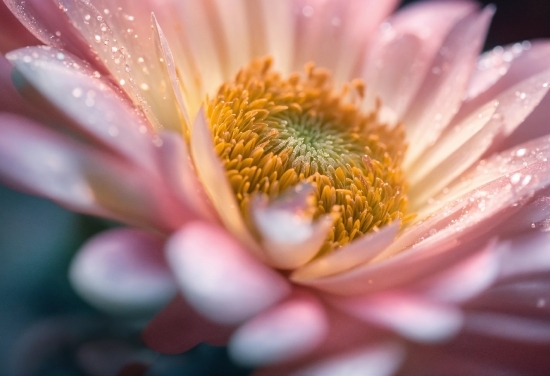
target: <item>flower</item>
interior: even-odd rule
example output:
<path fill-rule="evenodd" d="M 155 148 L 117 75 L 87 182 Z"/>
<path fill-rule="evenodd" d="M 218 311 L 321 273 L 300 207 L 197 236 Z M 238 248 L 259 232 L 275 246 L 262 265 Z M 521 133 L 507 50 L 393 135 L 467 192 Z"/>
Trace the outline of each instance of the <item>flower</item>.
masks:
<path fill-rule="evenodd" d="M 48 197 L 69 209 L 114 219 L 133 227 L 99 234 L 79 251 L 69 273 L 74 287 L 86 300 L 108 311 L 135 315 L 148 313 L 171 301 L 144 330 L 144 341 L 161 352 L 182 352 L 201 341 L 228 345 L 232 358 L 242 364 L 261 367 L 257 374 L 442 374 L 450 368 L 457 374 L 539 374 L 546 370 L 550 333 L 548 323 L 548 190 L 550 175 L 548 127 L 537 121 L 543 111 L 537 108 L 550 87 L 550 45 L 545 41 L 519 43 L 478 56 L 494 8 L 481 9 L 471 2 L 428 2 L 410 6 L 390 16 L 394 1 L 168 1 L 58 0 L 55 6 L 47 2 L 4 0 L 7 6 L 45 46 L 21 48 L 6 55 L 24 81 L 20 89 L 36 105 L 46 97 L 58 112 L 30 114 L 37 120 L 6 113 L 1 114 L 0 171 L 3 181 L 22 190 Z M 525 143 L 512 139 L 521 124 Z"/>

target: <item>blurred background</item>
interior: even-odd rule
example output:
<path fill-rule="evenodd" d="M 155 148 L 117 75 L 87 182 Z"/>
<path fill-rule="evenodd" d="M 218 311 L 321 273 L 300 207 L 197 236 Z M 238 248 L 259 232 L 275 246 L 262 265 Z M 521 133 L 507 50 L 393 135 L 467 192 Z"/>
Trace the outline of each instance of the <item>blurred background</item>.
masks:
<path fill-rule="evenodd" d="M 130 362 L 134 365 L 126 370 L 128 375 L 143 374 L 143 364 L 152 363 L 153 367 L 147 372 L 147 376 L 176 375 L 248 375 L 250 371 L 231 364 L 224 349 L 202 345 L 181 356 L 162 356 L 145 349 L 139 341 L 139 323 L 123 321 L 104 316 L 79 299 L 70 288 L 67 277 L 68 265 L 74 253 L 87 238 L 115 224 L 98 219 L 71 213 L 44 199 L 28 196 L 0 185 L 0 375 L 13 376 L 87 375 L 98 376 L 110 374 L 124 362 Z M 550 37 L 550 0 L 499 0 L 480 2 L 484 4 L 494 3 L 498 8 L 485 45 L 486 50 L 494 47 L 528 39 Z M 404 1 L 405 5 L 416 1 Z"/>

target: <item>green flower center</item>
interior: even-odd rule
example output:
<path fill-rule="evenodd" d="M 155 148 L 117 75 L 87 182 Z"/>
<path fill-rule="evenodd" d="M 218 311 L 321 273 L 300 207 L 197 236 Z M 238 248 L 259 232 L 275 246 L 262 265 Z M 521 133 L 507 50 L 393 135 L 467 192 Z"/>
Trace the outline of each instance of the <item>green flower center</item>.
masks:
<path fill-rule="evenodd" d="M 273 200 L 288 189 L 302 182 L 308 182 L 316 188 L 307 215 L 313 219 L 328 212 L 334 217 L 334 226 L 319 254 L 326 253 L 397 219 L 407 219 L 406 183 L 400 165 L 406 148 L 402 126 L 390 127 L 377 121 L 377 110 L 365 114 L 360 108 L 365 86 L 357 80 L 336 91 L 328 70 L 316 68 L 311 64 L 307 65 L 303 75 L 295 73 L 285 79 L 271 69 L 271 60 L 267 58 L 255 61 L 241 70 L 233 80 L 223 84 L 214 99 L 208 101 L 207 114 L 214 139 L 215 149 L 222 162 L 248 227 L 258 236 L 250 212 L 251 197 L 261 194 Z"/>

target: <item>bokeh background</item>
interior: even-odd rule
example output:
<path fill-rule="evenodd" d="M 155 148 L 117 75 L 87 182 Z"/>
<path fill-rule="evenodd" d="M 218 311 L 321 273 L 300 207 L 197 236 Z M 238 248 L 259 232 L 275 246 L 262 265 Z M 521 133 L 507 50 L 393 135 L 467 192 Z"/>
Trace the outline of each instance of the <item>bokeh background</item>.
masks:
<path fill-rule="evenodd" d="M 143 323 L 105 316 L 85 303 L 71 290 L 67 277 L 67 269 L 72 256 L 82 243 L 98 232 L 117 224 L 69 212 L 44 199 L 28 196 L 0 185 L 0 375 L 13 376 L 63 376 L 82 375 L 99 376 L 111 374 L 124 363 L 134 363 L 126 371 L 126 375 L 143 374 L 143 364 L 152 363 L 153 367 L 145 374 L 149 376 L 180 375 L 247 375 L 251 371 L 232 364 L 228 359 L 225 349 L 201 345 L 187 353 L 177 356 L 164 356 L 145 349 L 139 339 L 139 328 Z M 497 0 L 480 2 L 484 4 L 494 3 L 498 8 L 485 46 L 485 50 L 523 40 L 550 37 L 550 0 Z M 416 1 L 405 1 L 404 5 Z"/>

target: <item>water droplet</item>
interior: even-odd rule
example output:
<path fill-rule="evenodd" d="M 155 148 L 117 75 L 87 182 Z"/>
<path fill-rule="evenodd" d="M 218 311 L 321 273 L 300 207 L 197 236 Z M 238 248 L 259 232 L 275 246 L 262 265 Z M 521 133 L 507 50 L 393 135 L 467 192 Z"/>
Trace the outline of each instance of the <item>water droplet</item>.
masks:
<path fill-rule="evenodd" d="M 311 17 L 314 13 L 314 9 L 310 6 L 304 6 L 302 9 L 302 14 L 306 17 Z"/>
<path fill-rule="evenodd" d="M 122 79 L 119 81 L 120 85 L 124 86 L 126 82 L 124 79 Z"/>
<path fill-rule="evenodd" d="M 77 98 L 80 98 L 82 95 L 82 89 L 78 88 L 74 88 L 72 91 L 72 95 Z"/>
<path fill-rule="evenodd" d="M 545 307 L 546 303 L 546 300 L 542 298 L 538 299 L 537 303 L 537 307 L 540 308 L 541 308 Z"/>
<path fill-rule="evenodd" d="M 114 54 L 115 53 L 118 51 L 118 48 L 114 46 L 111 48 L 111 50 Z"/>
<path fill-rule="evenodd" d="M 58 60 L 63 60 L 65 59 L 65 55 L 62 53 L 57 53 L 57 55 L 56 56 Z"/>
<path fill-rule="evenodd" d="M 99 43 L 101 40 L 101 36 L 99 35 L 95 35 L 94 38 L 95 41 Z"/>
<path fill-rule="evenodd" d="M 87 13 L 84 17 L 85 22 L 86 21 L 89 21 L 91 18 L 92 17 L 88 14 Z"/>
<path fill-rule="evenodd" d="M 521 157 L 525 155 L 526 155 L 527 151 L 527 149 L 523 148 L 520 149 L 516 151 L 516 156 Z"/>
<path fill-rule="evenodd" d="M 522 177 L 522 174 L 520 173 L 514 173 L 510 179 L 510 182 L 515 185 L 519 183 Z"/>
<path fill-rule="evenodd" d="M 143 82 L 140 86 L 140 88 L 144 91 L 150 90 L 149 89 L 149 88 L 148 84 L 144 83 Z"/>

